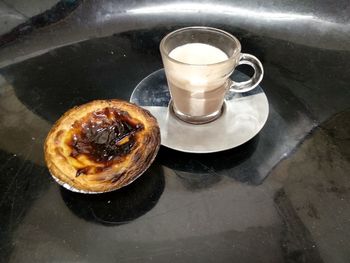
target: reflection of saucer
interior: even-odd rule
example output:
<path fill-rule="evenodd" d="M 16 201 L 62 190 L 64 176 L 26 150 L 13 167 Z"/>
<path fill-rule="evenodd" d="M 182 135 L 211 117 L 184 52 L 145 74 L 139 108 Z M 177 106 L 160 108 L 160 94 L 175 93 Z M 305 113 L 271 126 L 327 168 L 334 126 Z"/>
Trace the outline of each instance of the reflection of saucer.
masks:
<path fill-rule="evenodd" d="M 241 182 L 255 181 L 256 173 L 242 173 L 242 168 L 241 164 L 248 160 L 256 150 L 259 140 L 259 135 L 256 136 L 244 144 L 229 150 L 214 153 L 202 154 L 187 153 L 176 151 L 166 147 L 161 147 L 157 159 L 160 164 L 173 170 L 185 187 L 191 190 L 195 190 L 209 187 L 219 182 L 223 176 L 227 176 Z"/>
<path fill-rule="evenodd" d="M 127 223 L 141 216 L 150 210 L 155 206 L 163 192 L 165 184 L 163 171 L 159 165 L 152 165 L 145 173 L 132 184 L 113 192 L 106 193 L 102 195 L 89 195 L 72 192 L 61 187 L 61 194 L 64 201 L 68 208 L 77 216 L 91 222 L 106 225 L 118 225 Z"/>
<path fill-rule="evenodd" d="M 195 174 L 200 173 L 202 174 L 207 173 L 214 173 L 212 172 L 218 173 L 229 170 L 239 165 L 249 159 L 255 151 L 257 147 L 259 140 L 259 134 L 244 144 L 229 150 L 214 153 L 206 154 L 200 154 L 186 153 L 175 151 L 166 147 L 161 148 L 158 155 L 157 160 L 160 164 L 169 168 L 173 170 Z"/>
<path fill-rule="evenodd" d="M 225 102 L 225 108 L 220 118 L 210 123 L 199 125 L 188 124 L 178 119 L 169 111 L 168 106 L 170 99 L 170 95 L 165 76 L 164 70 L 160 69 L 143 79 L 134 90 L 131 96 L 130 101 L 141 106 L 149 111 L 157 118 L 161 131 L 161 141 L 162 145 L 179 151 L 195 153 L 206 153 L 222 151 L 236 147 L 246 142 L 255 136 L 262 128 L 267 120 L 269 109 L 267 98 L 260 86 L 257 87 L 252 91 L 244 93 L 231 93 L 227 94 Z M 233 78 L 237 81 L 246 80 L 248 76 L 236 70 Z"/>

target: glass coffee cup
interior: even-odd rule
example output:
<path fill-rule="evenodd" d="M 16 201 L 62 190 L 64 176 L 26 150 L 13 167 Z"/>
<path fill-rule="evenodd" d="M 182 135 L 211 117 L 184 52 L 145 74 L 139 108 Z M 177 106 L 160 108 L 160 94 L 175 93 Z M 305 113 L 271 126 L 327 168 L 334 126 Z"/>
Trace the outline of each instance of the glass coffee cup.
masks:
<path fill-rule="evenodd" d="M 230 34 L 222 30 L 208 27 L 186 27 L 172 32 L 165 36 L 160 43 L 160 50 L 167 80 L 171 96 L 171 102 L 170 107 L 178 118 L 186 122 L 194 124 L 201 124 L 210 122 L 220 117 L 223 107 L 225 94 L 229 91 L 240 92 L 246 92 L 255 88 L 261 81 L 263 77 L 263 68 L 261 63 L 255 56 L 241 52 L 241 45 L 237 38 Z M 230 79 L 235 67 L 244 64 L 250 65 L 254 70 L 254 74 L 249 80 L 242 82 L 235 82 Z"/>

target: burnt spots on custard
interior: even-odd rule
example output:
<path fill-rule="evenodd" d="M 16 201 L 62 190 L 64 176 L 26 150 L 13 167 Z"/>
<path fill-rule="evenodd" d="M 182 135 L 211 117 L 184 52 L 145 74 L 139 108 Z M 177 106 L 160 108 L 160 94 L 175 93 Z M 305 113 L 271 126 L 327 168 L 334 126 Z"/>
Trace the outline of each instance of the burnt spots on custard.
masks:
<path fill-rule="evenodd" d="M 139 131 L 143 129 L 143 125 L 135 122 L 127 112 L 106 107 L 108 108 L 90 113 L 81 120 L 77 121 L 73 124 L 73 134 L 68 144 L 72 147 L 71 157 L 76 158 L 80 155 L 85 155 L 91 160 L 98 163 L 103 164 L 104 169 L 110 166 L 115 162 L 120 160 L 129 153 L 135 144 L 135 134 Z M 90 172 L 96 172 L 101 171 L 101 167 L 85 167 L 78 170 L 76 176 L 83 174 L 87 174 Z"/>

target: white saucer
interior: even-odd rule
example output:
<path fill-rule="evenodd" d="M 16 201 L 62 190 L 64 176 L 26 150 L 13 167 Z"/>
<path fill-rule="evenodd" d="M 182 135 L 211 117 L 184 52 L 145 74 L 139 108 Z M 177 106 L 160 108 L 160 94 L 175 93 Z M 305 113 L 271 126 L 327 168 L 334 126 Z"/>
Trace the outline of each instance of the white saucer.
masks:
<path fill-rule="evenodd" d="M 221 117 L 214 121 L 206 124 L 197 125 L 189 124 L 178 119 L 171 110 L 169 110 L 170 95 L 165 76 L 164 68 L 154 72 L 142 80 L 135 88 L 131 96 L 130 101 L 148 110 L 157 118 L 161 133 L 161 144 L 165 146 L 179 151 L 193 153 L 209 153 L 227 150 L 238 146 L 252 139 L 262 128 L 266 122 L 269 112 L 269 107 L 267 98 L 264 92 L 260 86 L 249 92 L 243 93 L 228 93 L 225 99 L 225 106 Z M 236 70 L 233 78 L 237 81 L 247 80 L 248 76 Z"/>

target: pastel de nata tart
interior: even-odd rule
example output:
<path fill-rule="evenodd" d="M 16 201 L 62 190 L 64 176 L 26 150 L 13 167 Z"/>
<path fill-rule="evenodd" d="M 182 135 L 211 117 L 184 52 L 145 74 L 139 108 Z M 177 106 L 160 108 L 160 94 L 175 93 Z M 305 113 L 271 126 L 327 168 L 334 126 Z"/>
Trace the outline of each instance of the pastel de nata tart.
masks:
<path fill-rule="evenodd" d="M 118 189 L 131 183 L 151 165 L 158 151 L 160 144 L 160 131 L 156 119 L 147 111 L 133 104 L 119 100 L 96 100 L 69 110 L 54 124 L 46 139 L 44 149 L 46 162 L 50 172 L 56 181 L 72 191 L 87 193 L 96 193 L 107 192 Z"/>

